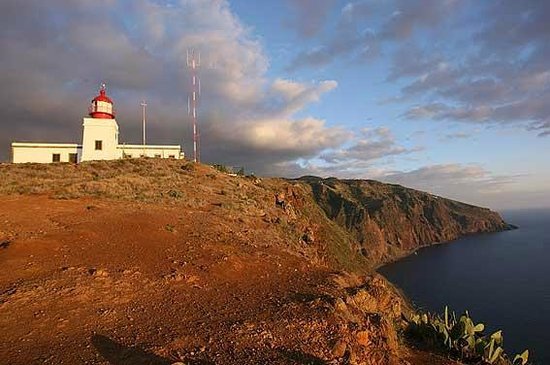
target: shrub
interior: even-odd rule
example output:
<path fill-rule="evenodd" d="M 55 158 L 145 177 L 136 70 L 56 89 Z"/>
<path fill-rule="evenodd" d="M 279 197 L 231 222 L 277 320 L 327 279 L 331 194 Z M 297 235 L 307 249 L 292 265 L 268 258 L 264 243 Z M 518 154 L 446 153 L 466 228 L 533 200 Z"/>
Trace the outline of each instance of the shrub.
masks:
<path fill-rule="evenodd" d="M 478 364 L 512 365 L 524 365 L 528 363 L 529 350 L 517 355 L 510 361 L 503 348 L 503 338 L 502 331 L 497 331 L 488 336 L 484 334 L 485 327 L 483 323 L 475 323 L 467 311 L 457 319 L 456 314 L 446 307 L 443 316 L 428 313 L 414 314 L 408 321 L 407 335 L 431 347 L 435 347 L 448 352 L 462 361 Z"/>
<path fill-rule="evenodd" d="M 232 172 L 227 166 L 219 164 L 213 164 L 212 167 L 220 172 L 225 173 L 232 173 Z"/>

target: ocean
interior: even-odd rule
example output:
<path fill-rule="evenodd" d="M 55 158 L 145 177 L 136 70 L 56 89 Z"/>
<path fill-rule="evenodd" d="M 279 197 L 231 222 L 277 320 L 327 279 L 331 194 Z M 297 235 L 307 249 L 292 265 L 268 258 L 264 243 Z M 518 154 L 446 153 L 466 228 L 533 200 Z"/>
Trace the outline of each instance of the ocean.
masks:
<path fill-rule="evenodd" d="M 517 230 L 465 237 L 450 243 L 421 249 L 418 253 L 381 268 L 379 272 L 401 289 L 416 306 L 425 310 L 442 312 L 446 304 L 459 314 L 467 309 L 475 321 L 486 323 L 489 331 L 503 329 L 505 349 L 510 356 L 529 348 L 532 364 L 543 365 L 550 364 L 550 210 L 518 210 L 501 212 L 506 222 L 519 226 Z"/>

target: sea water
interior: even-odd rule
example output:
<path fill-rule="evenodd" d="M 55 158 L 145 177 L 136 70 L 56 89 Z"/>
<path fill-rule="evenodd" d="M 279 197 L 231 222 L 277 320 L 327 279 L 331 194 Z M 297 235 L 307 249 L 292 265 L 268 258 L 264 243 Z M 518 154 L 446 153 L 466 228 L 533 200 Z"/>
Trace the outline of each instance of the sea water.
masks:
<path fill-rule="evenodd" d="M 400 288 L 417 307 L 434 312 L 442 313 L 446 304 L 459 314 L 467 309 L 474 320 L 486 323 L 487 332 L 502 329 L 504 337 L 504 349 L 512 356 L 529 348 L 534 365 L 550 365 L 550 210 L 518 210 L 501 212 L 506 222 L 519 226 L 516 230 L 465 237 L 450 243 L 422 249 L 415 254 L 381 268 L 379 272 Z"/>

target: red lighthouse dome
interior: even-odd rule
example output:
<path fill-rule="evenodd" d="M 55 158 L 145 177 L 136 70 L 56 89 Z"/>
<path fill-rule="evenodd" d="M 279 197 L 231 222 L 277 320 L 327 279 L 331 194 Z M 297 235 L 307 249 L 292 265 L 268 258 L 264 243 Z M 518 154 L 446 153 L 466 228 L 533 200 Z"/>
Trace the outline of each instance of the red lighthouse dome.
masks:
<path fill-rule="evenodd" d="M 91 102 L 89 109 L 89 114 L 92 118 L 105 119 L 115 119 L 115 113 L 113 105 L 113 101 L 106 95 L 106 85 L 102 83 L 99 95 L 94 98 Z"/>

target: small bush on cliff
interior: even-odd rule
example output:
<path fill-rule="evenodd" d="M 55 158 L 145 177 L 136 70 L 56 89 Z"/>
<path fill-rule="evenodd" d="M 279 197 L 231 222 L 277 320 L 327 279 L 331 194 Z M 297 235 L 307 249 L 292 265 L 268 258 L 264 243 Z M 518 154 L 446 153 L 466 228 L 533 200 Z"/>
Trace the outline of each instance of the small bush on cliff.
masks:
<path fill-rule="evenodd" d="M 503 338 L 502 331 L 497 331 L 490 335 L 484 335 L 484 323 L 476 323 L 472 320 L 467 311 L 457 319 L 456 314 L 446 307 L 443 316 L 428 313 L 416 314 L 409 319 L 407 333 L 412 339 L 417 340 L 428 346 L 448 352 L 462 361 L 474 364 L 517 365 L 527 365 L 529 354 L 528 350 L 515 356 L 512 362 L 505 353 L 503 347 Z"/>
<path fill-rule="evenodd" d="M 228 174 L 232 172 L 232 170 L 228 167 L 224 165 L 220 164 L 213 164 L 212 167 L 220 172 Z"/>

